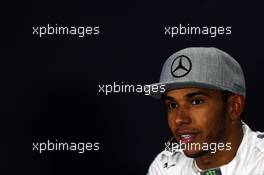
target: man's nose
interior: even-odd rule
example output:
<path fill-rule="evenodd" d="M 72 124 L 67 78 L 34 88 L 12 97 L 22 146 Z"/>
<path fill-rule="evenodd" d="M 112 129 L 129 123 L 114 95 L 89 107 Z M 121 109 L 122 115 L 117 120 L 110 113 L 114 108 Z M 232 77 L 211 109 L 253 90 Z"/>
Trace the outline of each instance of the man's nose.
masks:
<path fill-rule="evenodd" d="M 176 125 L 181 126 L 179 125 L 188 124 L 191 122 L 190 114 L 190 111 L 188 107 L 186 106 L 181 106 L 180 108 L 179 106 L 178 112 L 179 113 L 175 114 L 175 121 Z"/>

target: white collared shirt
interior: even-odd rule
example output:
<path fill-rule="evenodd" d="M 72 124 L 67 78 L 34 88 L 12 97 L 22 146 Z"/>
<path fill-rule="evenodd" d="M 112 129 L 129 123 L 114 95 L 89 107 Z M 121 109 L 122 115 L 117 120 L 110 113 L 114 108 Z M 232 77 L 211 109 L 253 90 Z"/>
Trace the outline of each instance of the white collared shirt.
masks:
<path fill-rule="evenodd" d="M 222 171 L 217 174 L 228 175 L 264 175 L 264 133 L 257 132 L 253 132 L 244 122 L 242 126 L 244 135 L 241 143 L 235 156 L 231 162 L 218 168 L 219 169 L 215 172 Z M 193 158 L 189 158 L 185 156 L 183 152 L 175 152 L 173 153 L 166 150 L 160 153 L 154 160 L 149 168 L 148 175 L 198 175 L 202 174 L 196 164 Z M 215 173 L 211 173 L 212 175 L 216 175 Z"/>

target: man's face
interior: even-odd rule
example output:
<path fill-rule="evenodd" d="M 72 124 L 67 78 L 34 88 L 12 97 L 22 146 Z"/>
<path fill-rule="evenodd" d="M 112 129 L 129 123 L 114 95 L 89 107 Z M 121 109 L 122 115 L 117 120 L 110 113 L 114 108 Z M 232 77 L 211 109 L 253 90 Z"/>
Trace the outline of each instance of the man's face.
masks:
<path fill-rule="evenodd" d="M 198 143 L 202 146 L 205 142 L 206 144 L 224 142 L 226 137 L 226 130 L 228 126 L 228 119 L 226 110 L 226 106 L 223 100 L 222 92 L 214 90 L 205 89 L 197 88 L 183 88 L 169 91 L 165 95 L 165 103 L 167 108 L 168 116 L 168 123 L 171 130 L 177 141 L 183 143 L 187 144 L 194 143 Z M 183 150 L 186 156 L 195 158 L 204 155 L 210 151 L 205 151 L 197 148 L 195 149 L 189 149 Z"/>

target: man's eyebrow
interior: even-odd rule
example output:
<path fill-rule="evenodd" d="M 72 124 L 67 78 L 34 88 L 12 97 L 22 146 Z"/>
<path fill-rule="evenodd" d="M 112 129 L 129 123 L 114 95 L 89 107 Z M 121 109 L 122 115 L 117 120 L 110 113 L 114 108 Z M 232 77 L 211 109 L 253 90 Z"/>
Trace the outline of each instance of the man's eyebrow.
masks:
<path fill-rule="evenodd" d="M 197 95 L 203 95 L 209 97 L 211 97 L 209 94 L 203 91 L 194 91 L 196 92 L 192 92 L 185 95 L 186 98 L 191 98 Z M 168 100 L 175 101 L 176 99 L 170 96 L 164 95 L 162 97 L 163 100 Z"/>
<path fill-rule="evenodd" d="M 185 98 L 192 98 L 197 95 L 203 95 L 209 97 L 210 97 L 212 96 L 207 93 L 203 91 L 199 91 L 201 90 L 193 92 L 192 92 L 185 95 Z M 171 96 L 165 95 L 165 93 L 162 97 L 163 100 L 167 100 L 176 101 L 176 99 Z"/>
<path fill-rule="evenodd" d="M 163 98 L 163 100 L 174 100 L 172 101 L 176 100 L 174 98 L 170 96 L 164 95 Z"/>
<path fill-rule="evenodd" d="M 187 98 L 191 98 L 198 95 L 203 95 L 209 97 L 211 96 L 207 93 L 202 91 L 194 91 L 196 92 L 189 93 L 185 95 Z"/>

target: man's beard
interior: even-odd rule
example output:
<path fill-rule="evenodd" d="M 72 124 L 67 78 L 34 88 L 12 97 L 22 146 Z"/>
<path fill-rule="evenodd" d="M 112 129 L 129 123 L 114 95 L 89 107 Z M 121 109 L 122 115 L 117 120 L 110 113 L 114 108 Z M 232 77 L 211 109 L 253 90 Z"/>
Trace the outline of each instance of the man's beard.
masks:
<path fill-rule="evenodd" d="M 209 151 L 211 150 L 202 150 L 198 152 L 193 154 L 186 154 L 184 155 L 190 158 L 198 158 L 206 155 L 211 152 Z"/>

